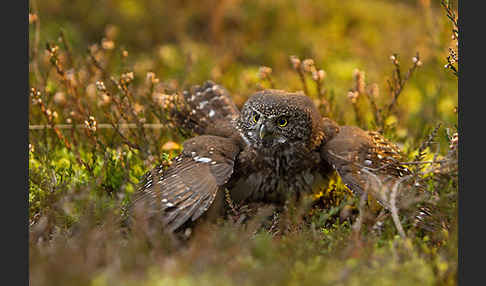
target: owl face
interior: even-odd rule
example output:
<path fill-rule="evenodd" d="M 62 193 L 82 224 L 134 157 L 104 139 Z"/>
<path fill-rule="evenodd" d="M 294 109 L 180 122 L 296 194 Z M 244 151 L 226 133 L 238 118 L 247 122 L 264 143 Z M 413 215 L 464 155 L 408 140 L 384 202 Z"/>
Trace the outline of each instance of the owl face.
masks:
<path fill-rule="evenodd" d="M 244 105 L 237 123 L 237 127 L 240 131 L 242 136 L 247 143 L 258 150 L 276 150 L 282 147 L 298 144 L 306 145 L 310 142 L 314 127 L 316 122 L 320 117 L 319 113 L 311 100 L 306 96 L 300 93 L 292 93 L 276 90 L 265 90 L 251 96 Z"/>

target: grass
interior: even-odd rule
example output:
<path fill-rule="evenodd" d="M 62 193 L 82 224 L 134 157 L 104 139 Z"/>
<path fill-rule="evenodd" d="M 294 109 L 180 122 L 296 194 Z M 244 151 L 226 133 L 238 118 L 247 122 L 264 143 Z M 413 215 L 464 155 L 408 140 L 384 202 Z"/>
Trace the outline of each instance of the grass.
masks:
<path fill-rule="evenodd" d="M 201 1 L 197 3 L 172 1 L 47 1 L 31 1 L 29 21 L 29 79 L 30 87 L 29 124 L 49 128 L 29 130 L 29 274 L 32 285 L 411 285 L 456 285 L 457 278 L 457 57 L 454 6 L 436 1 L 285 1 Z M 209 79 L 228 88 L 239 107 L 252 92 L 269 87 L 290 90 L 304 90 L 326 115 L 341 123 L 383 132 L 386 138 L 400 145 L 417 177 L 427 185 L 427 191 L 438 198 L 434 203 L 447 225 L 439 231 L 428 232 L 413 225 L 406 210 L 399 213 L 406 237 L 400 237 L 391 216 L 379 217 L 380 208 L 370 200 L 366 209 L 360 209 L 359 199 L 352 197 L 335 174 L 316 194 L 310 194 L 307 209 L 297 206 L 282 214 L 283 227 L 276 232 L 260 228 L 267 214 L 265 209 L 242 226 L 232 217 L 196 228 L 189 241 L 180 241 L 141 220 L 133 230 L 128 232 L 118 225 L 122 207 L 128 202 L 144 172 L 158 164 L 165 164 L 180 152 L 181 142 L 191 135 L 172 126 L 169 111 L 181 90 Z M 124 128 L 117 124 L 131 124 L 132 128 Z"/>

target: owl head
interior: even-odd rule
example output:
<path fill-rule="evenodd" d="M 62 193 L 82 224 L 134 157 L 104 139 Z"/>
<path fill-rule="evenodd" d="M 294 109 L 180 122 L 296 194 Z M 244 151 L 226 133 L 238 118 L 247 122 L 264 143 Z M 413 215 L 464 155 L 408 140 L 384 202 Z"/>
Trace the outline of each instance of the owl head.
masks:
<path fill-rule="evenodd" d="M 300 145 L 312 149 L 313 145 L 319 144 L 322 139 L 322 132 L 320 127 L 321 121 L 321 116 L 318 110 L 310 98 L 301 93 L 292 93 L 279 90 L 264 90 L 254 94 L 246 101 L 236 122 L 237 127 L 245 141 L 257 150 L 276 150 L 282 147 Z"/>

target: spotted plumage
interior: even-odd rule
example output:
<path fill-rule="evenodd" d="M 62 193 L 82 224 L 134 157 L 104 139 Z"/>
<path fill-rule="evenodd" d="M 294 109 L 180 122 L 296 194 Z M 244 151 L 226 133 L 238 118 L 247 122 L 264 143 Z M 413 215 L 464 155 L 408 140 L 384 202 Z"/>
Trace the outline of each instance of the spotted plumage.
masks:
<path fill-rule="evenodd" d="M 189 221 L 195 221 L 211 208 L 224 208 L 218 197 L 227 189 L 232 199 L 239 203 L 269 203 L 283 206 L 287 200 L 297 200 L 301 194 L 310 192 L 335 169 L 344 182 L 354 193 L 359 194 L 366 190 L 375 177 L 380 180 L 397 179 L 407 174 L 408 170 L 400 165 L 400 150 L 377 133 L 364 131 L 356 127 L 338 125 L 329 118 L 323 118 L 311 100 L 302 93 L 294 93 L 278 90 L 265 90 L 253 94 L 239 111 L 224 88 L 211 82 L 207 82 L 202 86 L 197 86 L 183 93 L 185 105 L 172 111 L 175 123 L 197 135 L 184 142 L 182 152 L 167 169 L 159 167 L 148 173 L 131 205 L 144 204 L 148 212 L 160 216 L 168 229 L 174 231 Z"/>

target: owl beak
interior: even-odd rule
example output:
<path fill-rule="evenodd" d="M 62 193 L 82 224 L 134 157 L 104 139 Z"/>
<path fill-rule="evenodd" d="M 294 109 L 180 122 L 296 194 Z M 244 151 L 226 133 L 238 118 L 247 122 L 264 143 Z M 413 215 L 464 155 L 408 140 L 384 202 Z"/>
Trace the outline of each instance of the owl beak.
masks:
<path fill-rule="evenodd" d="M 260 126 L 259 135 L 260 139 L 263 139 L 267 134 L 268 136 L 268 131 L 265 126 L 265 124 L 263 124 Z"/>

